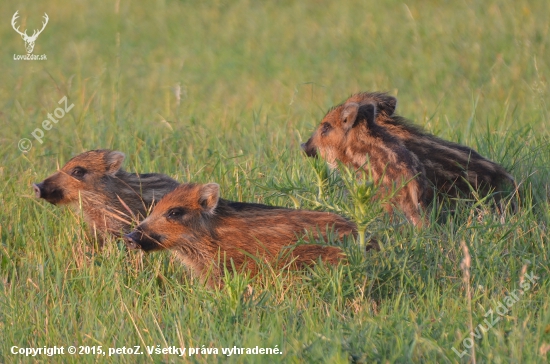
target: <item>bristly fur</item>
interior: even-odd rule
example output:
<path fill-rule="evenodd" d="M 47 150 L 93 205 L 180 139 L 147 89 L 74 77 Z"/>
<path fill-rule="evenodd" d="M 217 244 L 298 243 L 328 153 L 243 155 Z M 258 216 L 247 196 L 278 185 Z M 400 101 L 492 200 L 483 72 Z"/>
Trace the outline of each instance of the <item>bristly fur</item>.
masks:
<path fill-rule="evenodd" d="M 424 168 L 415 154 L 410 152 L 401 141 L 378 124 L 377 117 L 383 110 L 384 105 L 377 106 L 373 103 L 360 103 L 349 101 L 331 109 L 325 116 L 320 125 L 309 140 L 302 146 L 308 156 L 313 157 L 318 154 L 333 167 L 337 160 L 349 165 L 356 169 L 365 168 L 374 181 L 382 185 L 380 193 L 385 196 L 390 195 L 396 188 L 400 188 L 392 199 L 390 204 L 386 204 L 386 209 L 390 214 L 395 207 L 403 211 L 406 217 L 415 225 L 419 227 L 426 222 L 421 216 L 421 208 L 425 208 L 429 201 L 428 188 Z"/>
<path fill-rule="evenodd" d="M 383 103 L 393 105 L 387 111 L 379 116 L 378 122 L 388 130 L 393 135 L 402 140 L 406 147 L 418 156 L 424 165 L 428 179 L 434 184 L 438 191 L 457 197 L 470 195 L 470 185 L 475 190 L 486 194 L 491 190 L 501 191 L 507 185 L 515 187 L 515 180 L 502 166 L 482 156 L 472 148 L 439 138 L 427 132 L 422 128 L 413 124 L 407 119 L 394 114 L 396 102 L 390 101 L 396 99 L 386 94 L 374 94 L 376 99 Z M 371 102 L 373 94 L 364 93 L 352 96 L 352 100 L 359 98 L 363 102 Z"/>
<path fill-rule="evenodd" d="M 495 192 L 495 199 L 499 202 L 502 197 L 502 192 L 509 191 L 517 187 L 515 180 L 502 166 L 482 156 L 472 148 L 439 138 L 427 132 L 421 127 L 402 117 L 395 114 L 397 99 L 384 93 L 373 92 L 375 93 L 363 92 L 351 96 L 342 104 L 355 103 L 362 105 L 375 104 L 378 111 L 376 123 L 401 142 L 421 162 L 425 177 L 431 184 L 424 195 L 427 200 L 432 200 L 434 188 L 438 193 L 455 197 L 472 197 L 472 190 L 485 196 L 492 191 Z"/>
<path fill-rule="evenodd" d="M 329 230 L 333 229 L 338 237 L 356 233 L 355 225 L 342 217 L 331 213 L 291 209 L 263 205 L 231 202 L 220 198 L 218 184 L 183 184 L 165 196 L 154 208 L 150 216 L 140 223 L 135 231 L 125 236 L 127 242 L 130 247 L 149 251 L 169 249 L 175 252 L 185 266 L 198 276 L 204 279 L 209 269 L 213 267 L 213 275 L 210 284 L 218 284 L 225 265 L 231 271 L 233 266 L 238 270 L 247 269 L 253 274 L 257 273 L 258 268 L 256 260 L 272 263 L 287 264 L 289 259 L 294 259 L 293 266 L 310 265 L 315 263 L 319 258 L 328 263 L 334 264 L 345 257 L 338 247 L 307 244 L 292 247 L 301 238 L 307 239 L 307 231 L 316 239 L 321 238 L 326 239 Z M 291 255 L 280 261 L 281 255 L 286 248 L 290 248 Z"/>
<path fill-rule="evenodd" d="M 164 195 L 177 187 L 179 183 L 165 175 L 152 173 L 146 174 L 129 173 L 120 168 L 125 157 L 123 153 L 104 149 L 85 152 L 71 159 L 61 170 L 34 186 L 37 197 L 43 198 L 53 204 L 60 205 L 67 204 L 77 208 L 81 208 L 85 219 L 94 232 L 98 232 L 102 241 L 107 234 L 119 236 L 130 231 L 132 224 L 136 224 L 147 215 L 153 205 L 161 199 Z"/>

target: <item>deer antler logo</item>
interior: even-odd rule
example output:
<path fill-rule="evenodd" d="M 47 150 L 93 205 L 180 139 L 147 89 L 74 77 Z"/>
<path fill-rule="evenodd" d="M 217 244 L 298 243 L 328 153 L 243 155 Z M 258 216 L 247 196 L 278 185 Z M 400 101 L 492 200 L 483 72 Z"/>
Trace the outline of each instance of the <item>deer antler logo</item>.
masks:
<path fill-rule="evenodd" d="M 26 49 L 28 54 L 32 53 L 34 48 L 35 42 L 39 34 L 43 31 L 47 24 L 49 19 L 46 13 L 44 15 L 44 20 L 43 25 L 41 30 L 34 30 L 32 36 L 29 36 L 26 34 L 27 30 L 21 32 L 18 25 L 16 29 L 16 21 L 18 17 L 18 10 L 13 16 L 11 23 L 14 30 L 19 34 L 20 34 L 24 41 Z"/>

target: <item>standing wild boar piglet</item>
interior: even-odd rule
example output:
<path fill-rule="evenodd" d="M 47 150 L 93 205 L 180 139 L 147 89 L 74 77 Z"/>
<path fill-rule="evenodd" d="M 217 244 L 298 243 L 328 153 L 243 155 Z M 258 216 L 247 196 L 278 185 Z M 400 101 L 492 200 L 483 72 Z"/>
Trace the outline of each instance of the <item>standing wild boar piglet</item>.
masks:
<path fill-rule="evenodd" d="M 471 197 L 472 189 L 484 195 L 494 191 L 497 202 L 502 198 L 503 192 L 517 188 L 514 178 L 500 165 L 482 156 L 472 148 L 452 142 L 441 139 L 424 131 L 421 127 L 414 125 L 406 119 L 394 114 L 398 99 L 383 93 L 373 93 L 363 92 L 351 96 L 345 103 L 355 103 L 360 105 L 374 104 L 379 111 L 377 115 L 376 122 L 383 127 L 393 136 L 401 141 L 407 149 L 416 155 L 423 165 L 426 177 L 437 191 L 455 197 Z"/>
<path fill-rule="evenodd" d="M 378 107 L 375 103 L 367 103 L 347 102 L 331 109 L 323 119 L 320 125 L 311 137 L 302 147 L 308 156 L 313 157 L 319 155 L 334 168 L 337 160 L 349 165 L 356 169 L 365 168 L 375 181 L 381 185 L 380 194 L 388 195 L 398 188 L 390 204 L 385 205 L 385 209 L 390 213 L 396 208 L 400 209 L 414 225 L 420 227 L 424 222 L 420 212 L 429 202 L 429 190 L 423 166 L 416 156 L 407 149 L 400 140 L 395 137 L 377 123 Z"/>
<path fill-rule="evenodd" d="M 190 271 L 203 279 L 211 267 L 213 271 L 209 284 L 219 283 L 224 266 L 231 270 L 232 264 L 239 271 L 245 268 L 255 274 L 258 268 L 251 256 L 272 263 L 285 256 L 283 249 L 294 244 L 302 237 L 306 238 L 309 231 L 316 238 L 327 238 L 327 233 L 332 228 L 339 237 L 357 232 L 355 225 L 342 217 L 331 213 L 272 207 L 258 204 L 236 203 L 219 198 L 219 186 L 213 182 L 208 184 L 183 184 L 163 198 L 154 208 L 151 214 L 131 233 L 124 236 L 129 248 L 137 248 L 149 251 L 166 249 L 174 251 L 183 263 Z M 328 263 L 336 263 L 344 257 L 342 250 L 333 246 L 324 246 L 316 244 L 297 245 L 286 258 L 294 260 L 294 265 L 312 265 L 319 258 Z"/>
<path fill-rule="evenodd" d="M 84 218 L 95 234 L 96 230 L 102 240 L 110 233 L 116 236 L 129 232 L 133 221 L 143 219 L 154 203 L 159 201 L 164 195 L 177 187 L 179 183 L 164 174 L 145 174 L 129 173 L 121 169 L 125 156 L 122 152 L 107 150 L 93 150 L 81 154 L 71 159 L 63 168 L 40 183 L 32 184 L 37 198 L 42 198 L 55 205 L 69 205 L 82 208 Z"/>

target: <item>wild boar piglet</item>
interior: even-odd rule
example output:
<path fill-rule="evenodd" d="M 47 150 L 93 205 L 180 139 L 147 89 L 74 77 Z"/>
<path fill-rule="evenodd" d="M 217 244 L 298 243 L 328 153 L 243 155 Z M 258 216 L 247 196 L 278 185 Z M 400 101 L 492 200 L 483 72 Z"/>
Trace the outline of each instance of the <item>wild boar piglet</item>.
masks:
<path fill-rule="evenodd" d="M 293 266 L 313 265 L 319 258 L 327 263 L 335 264 L 345 257 L 342 251 L 339 247 L 316 244 L 304 244 L 293 246 L 301 238 L 305 239 L 309 236 L 326 239 L 330 235 L 340 237 L 356 233 L 355 225 L 339 215 L 325 212 L 298 210 L 255 204 L 228 201 L 220 198 L 219 185 L 212 183 L 207 184 L 183 184 L 167 195 L 155 206 L 150 216 L 140 223 L 136 230 L 124 236 L 128 246 L 146 251 L 169 250 L 175 252 L 184 265 L 195 275 L 204 279 L 211 268 L 212 274 L 208 284 L 219 284 L 224 265 L 231 270 L 233 266 L 239 271 L 245 268 L 256 274 L 258 269 L 256 259 L 271 263 L 286 264 L 291 258 Z M 285 254 L 286 247 L 289 254 Z"/>
<path fill-rule="evenodd" d="M 387 164 L 387 171 L 396 170 L 402 177 L 417 172 L 416 182 L 408 188 L 416 192 L 420 206 L 424 207 L 433 201 L 435 191 L 436 197 L 447 196 L 454 198 L 473 198 L 472 192 L 483 196 L 493 192 L 498 208 L 502 211 L 503 197 L 513 192 L 517 193 L 517 185 L 513 177 L 500 165 L 482 156 L 472 148 L 438 138 L 402 117 L 395 114 L 397 99 L 384 93 L 376 93 L 362 92 L 351 96 L 342 104 L 335 107 L 329 111 L 314 134 L 302 147 L 308 156 L 319 155 L 333 165 L 336 159 L 358 168 L 364 160 L 360 157 L 366 153 L 376 175 L 376 170 Z M 363 110 L 375 110 L 372 122 L 349 124 L 348 108 Z M 396 203 L 414 223 L 417 219 L 411 211 L 414 200 L 413 193 L 403 193 L 404 198 Z M 411 160 L 407 168 L 397 168 L 402 161 Z M 518 199 L 513 199 L 511 206 L 515 211 Z M 395 174 L 388 176 L 395 180 Z M 407 152 L 402 151 L 402 146 Z"/>
<path fill-rule="evenodd" d="M 415 125 L 407 119 L 395 114 L 397 99 L 384 93 L 373 93 L 363 92 L 351 96 L 346 102 L 354 102 L 360 104 L 374 103 L 380 111 L 377 116 L 377 123 L 387 129 L 390 134 L 402 141 L 406 148 L 416 155 L 424 166 L 426 177 L 436 189 L 439 192 L 455 197 L 471 197 L 472 189 L 483 195 L 493 191 L 498 200 L 508 192 L 517 191 L 517 187 L 514 177 L 500 165 L 484 157 L 470 147 L 442 139 L 429 133 L 419 126 Z"/>
<path fill-rule="evenodd" d="M 364 168 L 374 181 L 381 184 L 380 195 L 387 196 L 394 194 L 390 202 L 385 205 L 386 210 L 391 214 L 395 208 L 400 209 L 412 223 L 419 227 L 425 223 L 420 211 L 428 204 L 428 186 L 423 166 L 415 154 L 409 151 L 402 142 L 377 123 L 378 107 L 373 103 L 346 102 L 331 109 L 323 119 L 320 125 L 311 137 L 302 147 L 308 156 L 313 157 L 319 155 L 334 168 L 337 160 L 358 170 Z"/>
<path fill-rule="evenodd" d="M 121 152 L 104 149 L 88 151 L 73 158 L 63 166 L 60 170 L 41 182 L 33 185 L 35 196 L 43 199 L 55 205 L 69 205 L 77 208 L 81 207 L 85 219 L 93 232 L 97 232 L 102 242 L 108 234 L 120 236 L 130 231 L 131 224 L 143 219 L 154 203 L 158 202 L 164 195 L 177 187 L 179 183 L 166 175 L 154 173 L 146 174 L 128 173 L 121 168 L 125 155 Z"/>

